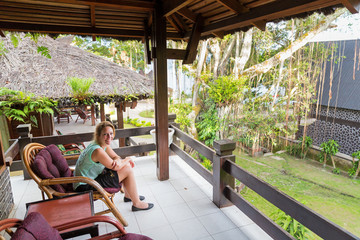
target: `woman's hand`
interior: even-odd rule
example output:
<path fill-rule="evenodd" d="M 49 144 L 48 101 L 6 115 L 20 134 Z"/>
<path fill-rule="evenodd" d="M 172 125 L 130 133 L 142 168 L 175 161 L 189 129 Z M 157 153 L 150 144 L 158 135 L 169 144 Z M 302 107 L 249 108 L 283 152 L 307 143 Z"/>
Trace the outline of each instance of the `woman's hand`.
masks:
<path fill-rule="evenodd" d="M 113 163 L 112 168 L 112 169 L 117 171 L 121 169 L 128 164 L 133 168 L 135 166 L 134 162 L 131 157 L 127 157 L 124 159 L 116 158 Z"/>

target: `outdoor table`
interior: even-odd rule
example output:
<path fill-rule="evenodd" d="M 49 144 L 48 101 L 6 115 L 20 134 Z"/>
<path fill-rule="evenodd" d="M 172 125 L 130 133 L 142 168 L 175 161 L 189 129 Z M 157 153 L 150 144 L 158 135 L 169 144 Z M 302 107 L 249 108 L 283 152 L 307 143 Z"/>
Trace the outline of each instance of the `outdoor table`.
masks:
<path fill-rule="evenodd" d="M 26 216 L 32 212 L 38 212 L 42 214 L 49 224 L 51 226 L 55 228 L 60 225 L 68 222 L 77 220 L 92 216 L 94 216 L 94 207 L 93 200 L 92 191 L 66 196 L 61 198 L 44 200 L 30 203 L 26 203 L 26 210 L 27 208 Z M 98 225 L 93 224 L 90 224 L 79 227 L 72 228 L 65 231 L 60 231 L 61 235 L 64 239 L 86 234 L 90 234 L 92 238 L 93 237 L 98 236 Z"/>

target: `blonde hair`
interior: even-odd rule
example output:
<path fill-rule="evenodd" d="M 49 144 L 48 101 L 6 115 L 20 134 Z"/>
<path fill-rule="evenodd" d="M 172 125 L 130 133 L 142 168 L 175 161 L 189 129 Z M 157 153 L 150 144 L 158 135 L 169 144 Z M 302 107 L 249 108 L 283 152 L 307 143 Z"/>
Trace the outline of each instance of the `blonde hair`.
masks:
<path fill-rule="evenodd" d="M 111 122 L 107 121 L 102 121 L 104 122 L 99 123 L 96 127 L 94 134 L 94 141 L 98 144 L 100 144 L 100 139 L 102 130 L 106 128 L 107 127 L 111 127 L 113 131 L 114 135 L 115 138 L 115 128 Z"/>

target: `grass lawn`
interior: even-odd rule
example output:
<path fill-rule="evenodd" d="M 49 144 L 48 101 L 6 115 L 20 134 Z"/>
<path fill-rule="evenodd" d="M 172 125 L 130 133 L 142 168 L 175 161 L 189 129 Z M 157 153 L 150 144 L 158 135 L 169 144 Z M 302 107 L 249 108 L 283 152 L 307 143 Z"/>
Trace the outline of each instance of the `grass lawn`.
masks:
<path fill-rule="evenodd" d="M 283 192 L 299 201 L 323 216 L 354 234 L 360 237 L 360 179 L 354 180 L 345 175 L 336 175 L 331 172 L 331 166 L 324 169 L 320 163 L 312 160 L 296 158 L 285 153 L 264 157 L 253 158 L 244 153 L 238 153 L 235 161 L 241 166 Z M 241 192 L 245 198 L 256 207 L 262 211 L 268 216 L 278 209 L 248 188 L 246 188 Z"/>
<path fill-rule="evenodd" d="M 154 118 L 155 116 L 154 110 L 152 109 L 150 110 L 145 110 L 139 113 L 139 116 L 146 118 Z"/>

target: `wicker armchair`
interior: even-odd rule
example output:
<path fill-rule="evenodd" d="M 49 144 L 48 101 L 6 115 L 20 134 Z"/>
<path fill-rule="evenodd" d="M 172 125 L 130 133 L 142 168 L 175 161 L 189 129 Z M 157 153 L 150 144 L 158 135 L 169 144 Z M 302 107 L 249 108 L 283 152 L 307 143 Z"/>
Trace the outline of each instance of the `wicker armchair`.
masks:
<path fill-rule="evenodd" d="M 102 200 L 108 208 L 108 209 L 94 214 L 96 215 L 105 214 L 110 212 L 125 226 L 129 225 L 122 216 L 116 207 L 113 201 L 116 192 L 120 192 L 120 189 L 109 188 L 105 189 L 100 186 L 95 180 L 86 177 L 78 176 L 73 176 L 73 174 L 61 152 L 55 145 L 50 145 L 46 147 L 44 145 L 37 143 L 30 143 L 24 147 L 24 164 L 30 176 L 37 184 L 42 193 L 42 198 L 45 199 L 45 193 L 49 199 L 77 193 L 73 190 L 72 183 L 79 182 L 87 183 L 96 189 L 93 194 L 94 200 Z"/>

